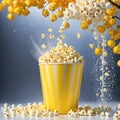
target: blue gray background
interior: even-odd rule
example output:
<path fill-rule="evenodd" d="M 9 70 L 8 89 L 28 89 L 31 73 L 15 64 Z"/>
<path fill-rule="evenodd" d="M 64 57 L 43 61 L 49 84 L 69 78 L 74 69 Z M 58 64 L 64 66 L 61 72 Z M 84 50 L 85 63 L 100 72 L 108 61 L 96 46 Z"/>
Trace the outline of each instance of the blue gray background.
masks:
<path fill-rule="evenodd" d="M 6 102 L 11 103 L 18 103 L 37 102 L 42 101 L 42 96 L 40 79 L 39 74 L 38 63 L 37 59 L 35 59 L 39 54 L 40 53 L 36 53 L 31 37 L 32 37 L 39 46 L 43 43 L 49 43 L 50 46 L 54 46 L 56 44 L 56 40 L 41 40 L 40 35 L 42 33 L 48 33 L 47 29 L 52 27 L 53 28 L 53 32 L 57 38 L 58 34 L 59 36 L 58 29 L 62 22 L 62 19 L 55 22 L 56 23 L 51 23 L 48 19 L 43 17 L 40 10 L 33 8 L 31 8 L 31 14 L 27 17 L 22 16 L 20 17 L 16 17 L 16 21 L 11 21 L 7 20 L 6 16 L 7 14 L 7 10 L 3 11 L 5 12 L 0 12 L 0 102 L 2 103 Z M 78 52 L 85 57 L 85 65 L 83 77 L 83 81 L 80 100 L 83 101 L 96 101 L 97 99 L 95 95 L 95 85 L 96 83 L 94 74 L 92 73 L 94 64 L 95 64 L 96 58 L 94 58 L 94 56 L 93 52 L 89 47 L 89 43 L 94 43 L 93 37 L 91 33 L 88 31 L 82 31 L 79 26 L 79 21 L 70 21 L 71 23 L 71 29 L 65 31 L 66 39 L 64 42 L 66 42 L 71 45 L 74 45 Z M 113 92 L 112 91 L 113 100 L 120 101 L 120 68 L 117 67 L 115 62 L 114 68 L 114 72 L 116 75 Z M 82 40 L 77 40 L 76 36 L 74 35 L 78 32 L 81 32 L 82 36 Z M 114 61 L 116 62 L 120 57 L 120 56 L 115 55 L 117 56 L 114 56 Z"/>

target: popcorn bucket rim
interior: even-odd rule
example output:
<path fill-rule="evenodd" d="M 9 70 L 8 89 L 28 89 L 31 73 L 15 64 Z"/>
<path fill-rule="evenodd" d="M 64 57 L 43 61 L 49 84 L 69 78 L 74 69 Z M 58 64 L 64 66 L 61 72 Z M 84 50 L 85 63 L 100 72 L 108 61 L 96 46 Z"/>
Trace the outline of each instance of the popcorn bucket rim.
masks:
<path fill-rule="evenodd" d="M 84 64 L 84 60 L 83 62 L 75 63 L 39 63 L 38 66 L 43 65 L 68 65 L 69 64 L 71 65 L 74 64 L 72 65 L 77 64 Z"/>

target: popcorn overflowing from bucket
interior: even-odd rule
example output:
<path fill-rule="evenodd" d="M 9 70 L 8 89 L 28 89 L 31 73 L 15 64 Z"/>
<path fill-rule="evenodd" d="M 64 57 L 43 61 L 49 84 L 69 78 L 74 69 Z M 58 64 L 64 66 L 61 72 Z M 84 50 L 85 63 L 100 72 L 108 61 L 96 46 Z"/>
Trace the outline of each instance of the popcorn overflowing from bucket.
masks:
<path fill-rule="evenodd" d="M 45 53 L 44 55 L 39 57 L 39 61 L 40 65 L 42 63 L 80 63 L 84 61 L 84 58 L 77 52 L 76 51 L 73 46 L 69 46 L 65 43 L 64 43 L 60 40 L 59 40 L 56 47 L 52 47 L 50 51 Z"/>

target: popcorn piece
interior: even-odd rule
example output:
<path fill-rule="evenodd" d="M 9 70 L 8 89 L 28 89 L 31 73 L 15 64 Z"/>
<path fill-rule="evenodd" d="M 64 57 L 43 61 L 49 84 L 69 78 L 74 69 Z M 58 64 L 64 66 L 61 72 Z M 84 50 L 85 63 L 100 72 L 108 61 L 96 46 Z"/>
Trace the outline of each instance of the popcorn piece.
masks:
<path fill-rule="evenodd" d="M 57 41 L 60 41 L 62 39 L 59 37 L 58 36 Z"/>
<path fill-rule="evenodd" d="M 10 115 L 11 117 L 15 117 L 16 116 L 16 112 L 17 111 L 14 110 L 10 111 Z"/>
<path fill-rule="evenodd" d="M 93 110 L 88 110 L 87 113 L 88 116 L 92 116 L 93 114 Z"/>
<path fill-rule="evenodd" d="M 103 62 L 102 60 L 102 64 L 105 65 L 108 63 L 104 60 Z"/>
<path fill-rule="evenodd" d="M 11 108 L 14 109 L 15 107 L 14 103 L 13 105 L 12 103 Z"/>
<path fill-rule="evenodd" d="M 96 92 L 96 96 L 99 96 L 98 92 L 97 94 Z"/>
<path fill-rule="evenodd" d="M 49 34 L 49 38 L 52 39 L 54 39 L 54 34 L 50 33 L 52 34 Z"/>
<path fill-rule="evenodd" d="M 39 117 L 40 117 L 41 113 L 39 110 L 37 112 L 36 110 L 36 115 L 34 116 Z"/>
<path fill-rule="evenodd" d="M 73 111 L 74 112 L 71 112 L 70 116 L 73 117 L 78 117 L 78 113 Z"/>
<path fill-rule="evenodd" d="M 113 119 L 115 120 L 119 120 L 120 119 L 120 115 L 116 112 L 115 114 L 114 112 Z"/>
<path fill-rule="evenodd" d="M 103 54 L 106 58 L 108 55 L 108 53 L 107 52 L 103 52 Z"/>
<path fill-rule="evenodd" d="M 7 119 L 11 116 L 8 114 L 4 114 L 4 118 Z"/>
<path fill-rule="evenodd" d="M 41 48 L 46 49 L 47 47 L 44 43 L 43 45 L 42 43 Z"/>
<path fill-rule="evenodd" d="M 72 109 L 68 111 L 68 115 L 72 115 L 70 114 L 74 111 Z"/>
<path fill-rule="evenodd" d="M 80 111 L 80 115 L 82 116 L 86 116 L 87 115 L 86 110 L 85 111 L 84 109 Z"/>
<path fill-rule="evenodd" d="M 46 38 L 46 34 L 42 33 L 41 36 L 42 39 L 45 39 Z"/>
<path fill-rule="evenodd" d="M 108 77 L 111 75 L 107 72 L 105 72 L 105 76 Z"/>
<path fill-rule="evenodd" d="M 82 37 L 80 33 L 77 33 L 77 39 L 81 39 Z"/>
<path fill-rule="evenodd" d="M 48 116 L 51 117 L 55 116 L 54 115 L 54 113 L 52 112 L 48 112 Z"/>
<path fill-rule="evenodd" d="M 103 76 L 100 76 L 100 80 L 104 80 Z"/>
<path fill-rule="evenodd" d="M 94 48 L 94 44 L 89 44 L 90 48 L 94 49 L 92 48 Z"/>
<path fill-rule="evenodd" d="M 60 36 L 62 40 L 65 39 L 65 35 L 63 34 L 60 35 Z"/>
<path fill-rule="evenodd" d="M 100 116 L 105 116 L 105 114 L 106 113 L 102 112 L 101 111 Z"/>
<path fill-rule="evenodd" d="M 48 113 L 51 111 L 46 110 L 43 112 L 43 116 L 48 116 Z"/>
<path fill-rule="evenodd" d="M 101 112 L 104 108 L 102 104 L 101 104 L 100 103 L 98 108 Z"/>
<path fill-rule="evenodd" d="M 120 105 L 119 103 L 116 107 L 117 110 L 120 110 Z"/>
<path fill-rule="evenodd" d="M 52 28 L 48 28 L 48 32 L 53 32 Z"/>
<path fill-rule="evenodd" d="M 109 112 L 105 112 L 105 115 L 108 119 L 110 117 L 110 113 Z"/>
<path fill-rule="evenodd" d="M 35 111 L 32 109 L 30 112 L 30 116 L 35 116 Z"/>
<path fill-rule="evenodd" d="M 85 105 L 84 109 L 87 111 L 92 109 L 91 108 L 91 107 L 86 104 Z"/>
<path fill-rule="evenodd" d="M 27 112 L 27 111 L 23 109 L 21 112 L 22 116 L 25 117 L 28 115 Z M 34 116 L 32 112 L 30 110 L 30 115 L 29 113 L 30 116 Z"/>
<path fill-rule="evenodd" d="M 103 92 L 107 93 L 106 92 L 109 90 L 107 88 L 103 88 Z"/>
<path fill-rule="evenodd" d="M 54 116 L 58 116 L 58 111 L 56 109 L 54 112 Z"/>

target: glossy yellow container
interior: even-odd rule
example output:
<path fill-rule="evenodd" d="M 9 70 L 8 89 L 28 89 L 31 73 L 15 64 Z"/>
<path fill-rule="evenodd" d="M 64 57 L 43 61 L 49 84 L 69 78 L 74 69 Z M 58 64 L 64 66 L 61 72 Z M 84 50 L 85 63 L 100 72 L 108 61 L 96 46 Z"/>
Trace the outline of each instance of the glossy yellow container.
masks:
<path fill-rule="evenodd" d="M 73 64 L 40 64 L 39 66 L 41 79 L 42 89 L 44 104 L 47 109 L 54 110 L 58 110 L 59 114 L 66 114 L 70 109 L 74 109 L 74 108 L 78 107 L 80 93 L 82 78 L 83 71 L 84 65 L 84 63 L 77 63 Z"/>

